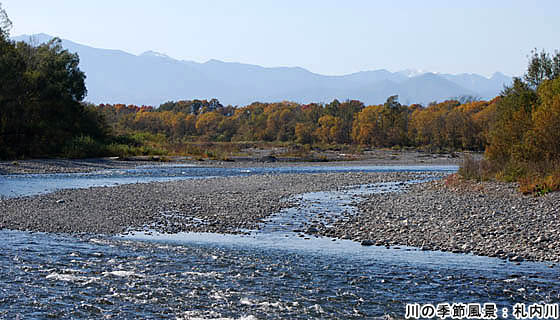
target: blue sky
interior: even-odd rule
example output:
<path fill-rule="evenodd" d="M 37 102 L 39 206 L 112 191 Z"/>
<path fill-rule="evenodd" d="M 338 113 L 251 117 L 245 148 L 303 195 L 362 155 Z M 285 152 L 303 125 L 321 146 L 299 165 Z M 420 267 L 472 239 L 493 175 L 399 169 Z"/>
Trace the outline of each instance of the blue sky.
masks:
<path fill-rule="evenodd" d="M 532 48 L 544 49 L 550 52 L 560 48 L 557 41 L 560 28 L 560 0 L 525 1 L 503 0 L 436 1 L 314 0 L 238 0 L 154 1 L 132 0 L 49 0 L 0 0 L 13 23 L 12 35 L 45 33 L 95 47 L 117 49 L 136 54 L 149 50 L 161 52 L 175 58 L 202 62 L 212 59 L 270 66 L 300 66 L 320 74 L 343 74 L 366 70 L 385 69 L 396 71 L 409 68 L 448 73 L 478 73 L 489 76 L 497 70 L 513 76 L 523 74 L 527 64 L 527 56 Z"/>

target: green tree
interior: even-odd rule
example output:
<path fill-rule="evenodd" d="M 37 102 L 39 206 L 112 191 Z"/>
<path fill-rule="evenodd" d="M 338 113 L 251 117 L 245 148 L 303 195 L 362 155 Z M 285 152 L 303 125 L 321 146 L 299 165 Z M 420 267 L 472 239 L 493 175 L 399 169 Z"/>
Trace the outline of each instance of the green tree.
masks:
<path fill-rule="evenodd" d="M 92 108 L 87 108 L 81 103 L 87 92 L 85 84 L 85 75 L 79 68 L 79 57 L 63 49 L 60 40 L 56 39 L 36 47 L 23 42 L 15 43 L 7 38 L 11 24 L 5 11 L 0 8 L 0 157 L 39 156 L 62 155 L 66 145 L 80 137 L 90 137 L 79 141 L 101 140 L 105 138 L 107 132 L 103 117 Z"/>
<path fill-rule="evenodd" d="M 87 92 L 85 85 L 85 74 L 78 68 L 79 60 L 78 56 L 62 49 L 59 39 L 54 39 L 49 42 L 35 47 L 23 42 L 16 43 L 16 49 L 25 62 L 26 68 L 24 76 L 26 95 L 18 97 L 25 102 L 20 106 L 25 112 L 25 118 L 26 138 L 31 150 L 27 150 L 27 154 L 51 154 L 61 151 L 60 147 L 73 136 L 96 134 L 91 132 L 86 132 L 83 120 L 84 107 L 81 103 Z"/>
<path fill-rule="evenodd" d="M 393 96 L 389 97 L 383 106 L 382 115 L 382 128 L 386 133 L 386 140 L 384 144 L 387 146 L 402 145 L 407 145 L 408 143 L 407 139 L 408 127 L 408 107 L 401 105 L 398 101 L 398 94 Z"/>
<path fill-rule="evenodd" d="M 3 32 L 0 35 L 0 158 L 13 158 L 19 153 L 18 149 L 22 148 L 25 143 L 25 121 L 24 117 L 26 113 L 23 109 L 24 98 L 27 90 L 24 77 L 26 66 L 24 59 L 18 53 L 13 43 L 9 41 Z"/>
<path fill-rule="evenodd" d="M 523 79 L 533 88 L 537 88 L 544 80 L 552 80 L 560 76 L 560 52 L 556 51 L 553 57 L 543 50 L 539 53 L 535 48 L 531 53 L 532 54 L 530 60 L 527 71 Z"/>
<path fill-rule="evenodd" d="M 8 16 L 6 12 L 2 7 L 2 3 L 0 1 L 0 36 L 6 40 L 9 36 L 9 31 L 11 30 L 12 24 L 12 23 Z"/>

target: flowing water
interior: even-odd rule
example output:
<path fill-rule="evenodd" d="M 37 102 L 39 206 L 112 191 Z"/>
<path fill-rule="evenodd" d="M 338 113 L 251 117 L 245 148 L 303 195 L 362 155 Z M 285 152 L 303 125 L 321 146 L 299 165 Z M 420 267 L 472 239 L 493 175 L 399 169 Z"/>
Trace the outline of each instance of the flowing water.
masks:
<path fill-rule="evenodd" d="M 462 254 L 423 251 L 406 247 L 365 247 L 350 241 L 305 235 L 300 231 L 318 222 L 328 225 L 336 219 L 345 219 L 356 213 L 353 204 L 362 195 L 375 192 L 398 192 L 404 186 L 399 183 L 381 183 L 350 188 L 333 192 L 319 192 L 303 194 L 291 199 L 301 205 L 297 208 L 289 208 L 271 217 L 248 235 L 227 235 L 192 233 L 160 234 L 149 231 L 112 237 L 100 236 L 70 236 L 0 230 L 0 318 L 79 318 L 266 319 L 364 319 L 389 315 L 399 318 L 404 317 L 406 303 L 495 302 L 499 308 L 510 308 L 515 303 L 558 303 L 560 299 L 560 268 L 546 263 L 513 263 L 491 258 Z M 430 168 L 436 171 L 454 168 Z M 251 172 L 263 169 L 251 168 Z M 330 170 L 353 170 L 339 168 Z M 370 168 L 356 170 L 379 170 Z"/>
<path fill-rule="evenodd" d="M 229 168 L 207 167 L 191 165 L 160 165 L 156 166 L 144 166 L 133 169 L 111 169 L 86 173 L 30 174 L 0 175 L 0 197 L 11 197 L 24 196 L 48 193 L 60 189 L 85 188 L 99 186 L 115 186 L 120 184 L 141 183 L 190 179 L 197 179 L 213 177 L 244 176 L 259 174 L 296 174 L 342 172 L 396 172 L 400 171 L 409 172 L 435 171 L 452 172 L 457 170 L 458 166 L 309 166 L 275 167 Z"/>

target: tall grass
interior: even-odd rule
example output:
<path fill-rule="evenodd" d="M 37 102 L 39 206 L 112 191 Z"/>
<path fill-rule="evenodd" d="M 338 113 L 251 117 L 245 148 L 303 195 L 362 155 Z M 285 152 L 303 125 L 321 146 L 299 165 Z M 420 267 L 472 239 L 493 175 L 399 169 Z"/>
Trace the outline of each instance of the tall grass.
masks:
<path fill-rule="evenodd" d="M 515 182 L 519 183 L 519 191 L 524 194 L 543 195 L 550 192 L 556 191 L 560 191 L 560 161 L 525 162 L 519 161 L 510 161 L 501 166 L 494 164 L 490 161 L 484 159 L 476 160 L 469 155 L 467 155 L 459 169 L 458 173 L 462 178 L 477 181 L 483 181 L 493 179 L 508 182 Z"/>

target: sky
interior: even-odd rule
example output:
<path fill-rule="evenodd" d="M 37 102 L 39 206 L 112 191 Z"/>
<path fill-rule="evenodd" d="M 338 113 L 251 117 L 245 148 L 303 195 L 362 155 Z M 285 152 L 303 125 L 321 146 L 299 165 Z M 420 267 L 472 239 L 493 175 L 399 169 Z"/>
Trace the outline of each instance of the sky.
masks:
<path fill-rule="evenodd" d="M 212 59 L 261 65 L 266 67 L 298 66 L 320 74 L 337 75 L 369 70 L 386 69 L 393 72 L 408 69 L 445 73 L 476 73 L 488 76 L 497 71 L 510 75 L 522 75 L 527 67 L 528 56 L 533 48 L 543 49 L 549 52 L 559 49 L 558 34 L 560 27 L 560 0 L 511 0 L 425 1 L 331 0 L 169 0 L 155 1 L 133 0 L 0 0 L 13 24 L 11 35 L 44 33 L 98 48 L 117 49 L 136 54 L 151 50 L 163 53 L 175 59 L 203 62 Z"/>

